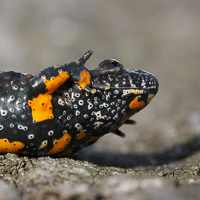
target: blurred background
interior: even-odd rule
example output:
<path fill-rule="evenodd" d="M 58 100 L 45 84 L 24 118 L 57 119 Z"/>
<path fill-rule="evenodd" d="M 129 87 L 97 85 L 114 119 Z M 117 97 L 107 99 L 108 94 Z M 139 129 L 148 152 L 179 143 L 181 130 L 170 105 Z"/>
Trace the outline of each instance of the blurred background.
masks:
<path fill-rule="evenodd" d="M 151 155 L 161 153 L 172 148 L 178 144 L 184 144 L 200 137 L 200 45 L 199 39 L 200 35 L 200 0 L 194 0 L 117 0 L 98 0 L 94 1 L 88 0 L 8 0 L 0 0 L 0 70 L 12 70 L 35 74 L 44 68 L 78 59 L 85 52 L 90 49 L 94 49 L 94 54 L 86 64 L 89 69 L 97 67 L 98 63 L 106 58 L 114 58 L 120 61 L 127 68 L 138 68 L 151 72 L 158 78 L 160 85 L 159 92 L 149 106 L 133 117 L 137 122 L 136 127 L 125 125 L 120 129 L 128 135 L 124 140 L 110 133 L 105 136 L 92 146 L 81 152 L 87 155 L 92 152 L 98 152 L 115 153 L 119 155 Z"/>

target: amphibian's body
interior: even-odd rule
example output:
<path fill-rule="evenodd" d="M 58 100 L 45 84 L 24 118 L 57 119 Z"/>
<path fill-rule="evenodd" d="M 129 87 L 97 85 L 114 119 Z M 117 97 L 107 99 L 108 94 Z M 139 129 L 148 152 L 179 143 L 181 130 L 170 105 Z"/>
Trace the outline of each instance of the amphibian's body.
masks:
<path fill-rule="evenodd" d="M 67 156 L 75 152 L 80 149 L 93 143 L 106 133 L 113 132 L 122 136 L 124 134 L 117 129 L 124 123 L 131 123 L 130 117 L 137 112 L 144 108 L 156 94 L 158 89 L 158 81 L 152 74 L 139 70 L 126 70 L 118 61 L 110 59 L 102 61 L 97 69 L 93 70 L 89 70 L 83 66 L 92 53 L 92 51 L 88 51 L 79 61 L 59 66 L 47 68 L 35 76 L 31 75 L 27 75 L 15 72 L 0 72 L 0 153 L 11 152 L 36 156 L 51 155 Z"/>

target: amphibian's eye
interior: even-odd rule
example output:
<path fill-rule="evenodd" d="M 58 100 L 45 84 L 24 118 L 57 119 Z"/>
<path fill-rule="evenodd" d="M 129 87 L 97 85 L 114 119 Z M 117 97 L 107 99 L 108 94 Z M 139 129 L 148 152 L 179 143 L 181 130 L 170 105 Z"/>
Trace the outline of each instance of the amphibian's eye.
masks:
<path fill-rule="evenodd" d="M 112 60 L 111 62 L 112 66 L 113 64 L 116 68 L 119 64 L 120 63 L 114 60 Z"/>

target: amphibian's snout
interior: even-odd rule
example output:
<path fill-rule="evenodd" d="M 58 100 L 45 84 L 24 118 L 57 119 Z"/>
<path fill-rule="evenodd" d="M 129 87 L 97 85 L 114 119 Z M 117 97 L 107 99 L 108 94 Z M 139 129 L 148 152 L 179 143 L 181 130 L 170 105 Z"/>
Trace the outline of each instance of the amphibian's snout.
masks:
<path fill-rule="evenodd" d="M 100 63 L 98 68 L 104 69 L 107 68 L 115 67 L 119 67 L 120 69 L 117 73 L 113 74 L 111 74 L 105 77 L 101 77 L 101 81 L 110 85 L 111 91 L 113 91 L 113 95 L 118 94 L 116 98 L 121 98 L 126 100 L 127 103 L 129 103 L 129 108 L 138 111 L 145 107 L 152 99 L 156 94 L 158 90 L 159 86 L 159 84 L 157 78 L 152 74 L 148 72 L 141 70 L 129 69 L 125 69 L 122 64 L 117 61 L 117 60 L 112 59 L 108 59 L 106 60 L 105 60 Z"/>
<path fill-rule="evenodd" d="M 131 93 L 146 94 L 150 96 L 155 96 L 158 91 L 159 85 L 157 78 L 152 74 L 146 71 L 140 70 L 128 69 L 124 69 L 123 73 L 122 71 L 124 81 L 124 85 L 125 84 L 127 88 L 129 88 L 133 89 Z M 126 85 L 125 83 L 126 81 Z M 135 93 L 134 91 L 135 89 Z"/>
<path fill-rule="evenodd" d="M 132 99 L 129 105 L 130 109 L 140 110 L 150 103 L 153 98 L 157 93 L 158 92 L 159 84 L 157 78 L 152 74 L 148 72 L 140 70 L 133 70 L 125 69 L 125 71 L 123 73 L 124 78 L 126 79 L 127 85 L 127 90 L 126 88 L 123 92 L 123 96 L 132 98 Z"/>

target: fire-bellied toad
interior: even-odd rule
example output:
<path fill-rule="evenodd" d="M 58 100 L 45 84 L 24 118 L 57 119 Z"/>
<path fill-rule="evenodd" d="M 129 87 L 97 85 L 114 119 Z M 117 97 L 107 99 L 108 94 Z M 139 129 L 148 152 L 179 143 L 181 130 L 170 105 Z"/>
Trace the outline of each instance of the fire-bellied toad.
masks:
<path fill-rule="evenodd" d="M 117 60 L 111 59 L 107 59 L 101 62 L 97 68 L 93 70 L 88 70 L 84 65 L 93 52 L 89 49 L 76 63 L 75 61 L 62 65 L 50 67 L 42 71 L 37 75 L 31 75 L 14 72 L 0 72 L 0 153 L 10 152 L 35 156 L 53 155 L 58 156 L 66 156 L 70 155 L 78 150 L 95 142 L 102 136 L 110 132 L 123 136 L 125 135 L 118 128 L 124 124 L 130 124 L 135 122 L 129 119 L 130 117 L 145 107 L 152 99 L 158 91 L 158 81 L 152 74 L 141 70 L 126 69 Z"/>

